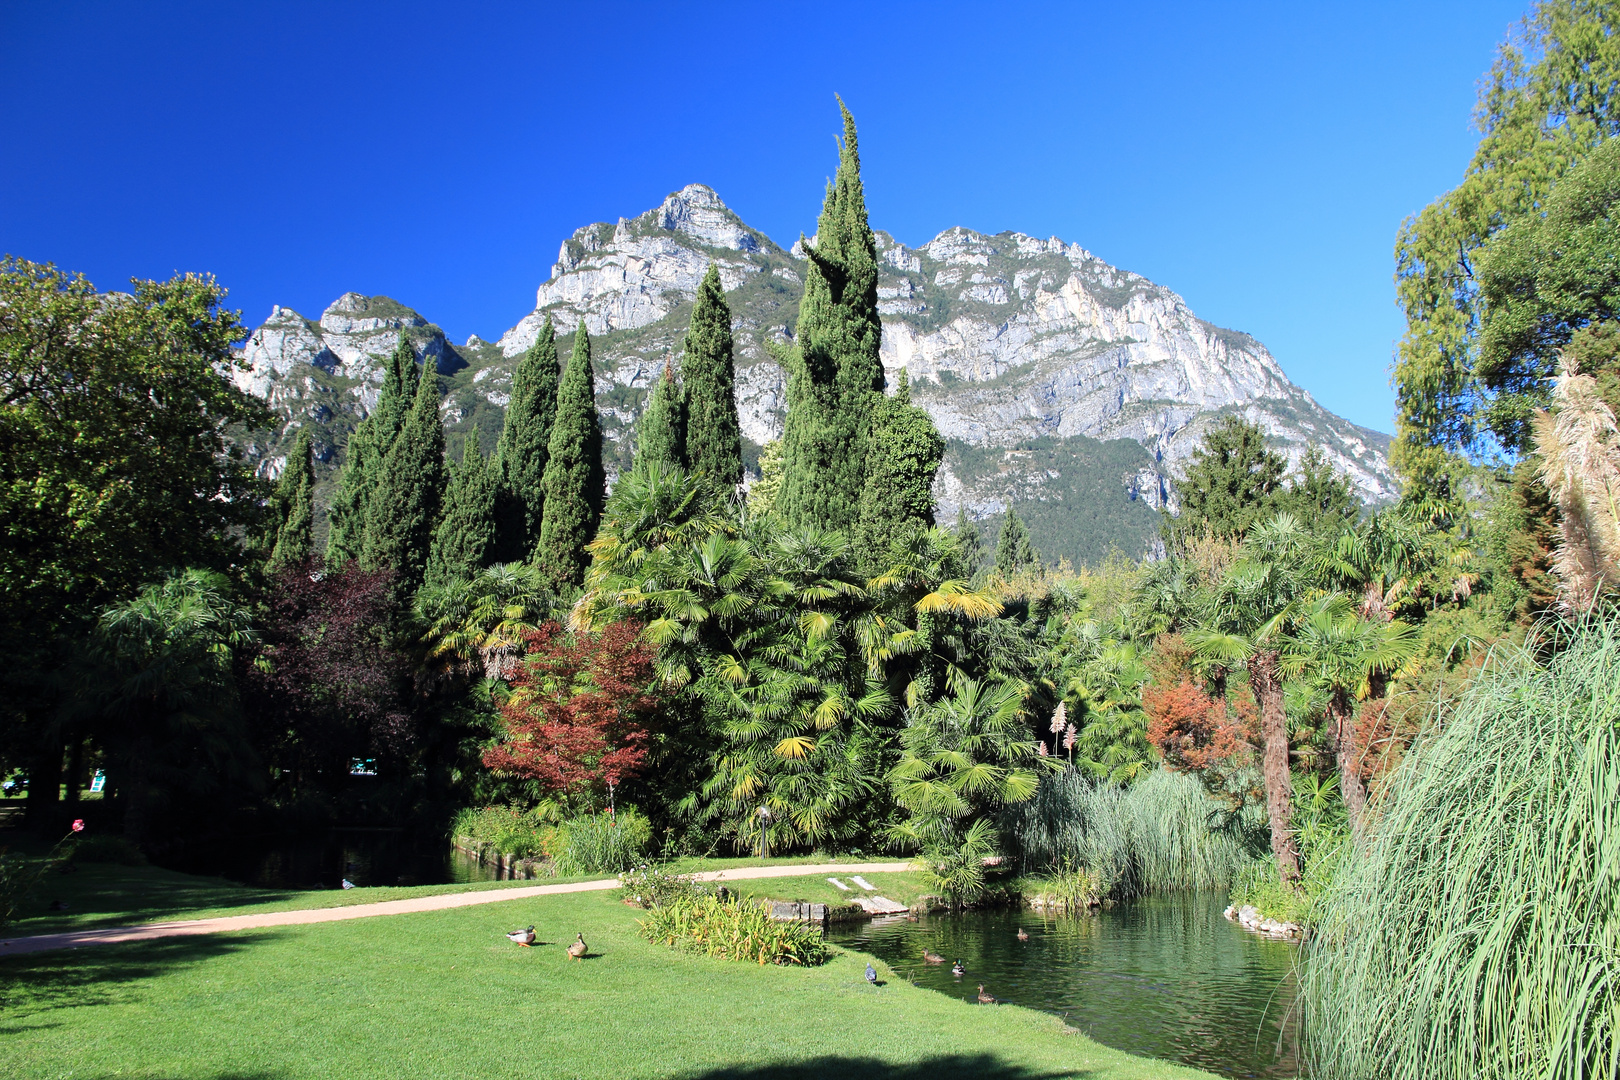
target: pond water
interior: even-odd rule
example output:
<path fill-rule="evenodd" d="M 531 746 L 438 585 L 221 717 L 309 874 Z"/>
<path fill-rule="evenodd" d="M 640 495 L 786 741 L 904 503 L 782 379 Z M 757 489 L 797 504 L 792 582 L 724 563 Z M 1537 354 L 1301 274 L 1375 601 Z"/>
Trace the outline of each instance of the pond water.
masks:
<path fill-rule="evenodd" d="M 360 828 L 335 828 L 301 835 L 247 838 L 229 845 L 209 845 L 175 853 L 161 861 L 166 867 L 184 872 L 215 875 L 258 887 L 300 889 L 340 888 L 344 879 L 359 887 L 477 882 L 498 879 L 497 869 L 448 846 L 440 836 L 424 836 L 402 829 Z"/>
<path fill-rule="evenodd" d="M 1229 1077 L 1291 1077 L 1299 1074 L 1299 1015 L 1294 1004 L 1296 946 L 1245 932 L 1222 917 L 1226 895 L 1205 893 L 1149 898 L 1080 917 L 1043 917 L 1037 912 L 1008 910 L 929 916 L 916 922 L 894 919 L 834 926 L 828 939 L 879 957 L 902 979 L 973 1002 L 979 983 L 1000 1000 L 1055 1013 L 1100 1043 L 1135 1054 L 1176 1061 Z M 924 947 L 945 957 L 945 964 L 925 964 L 921 958 Z M 961 959 L 967 975 L 953 978 L 949 964 Z M 1029 941 L 1015 937 L 1022 926 Z"/>

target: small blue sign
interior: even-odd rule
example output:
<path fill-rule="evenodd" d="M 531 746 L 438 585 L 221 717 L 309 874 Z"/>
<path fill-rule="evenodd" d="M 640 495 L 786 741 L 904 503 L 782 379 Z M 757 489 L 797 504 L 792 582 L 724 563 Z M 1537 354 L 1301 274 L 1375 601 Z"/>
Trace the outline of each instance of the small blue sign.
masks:
<path fill-rule="evenodd" d="M 98 769 L 91 781 L 89 791 L 93 793 L 103 793 L 106 782 L 106 778 L 103 771 Z"/>

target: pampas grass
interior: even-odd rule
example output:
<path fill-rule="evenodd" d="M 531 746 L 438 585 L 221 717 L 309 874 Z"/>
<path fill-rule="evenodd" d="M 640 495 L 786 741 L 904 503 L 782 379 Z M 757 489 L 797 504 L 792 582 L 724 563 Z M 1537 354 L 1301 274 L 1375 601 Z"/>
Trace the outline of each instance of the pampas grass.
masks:
<path fill-rule="evenodd" d="M 1302 982 L 1313 1071 L 1326 1080 L 1414 1080 L 1431 1077 L 1616 1079 L 1620 1068 L 1620 776 L 1620 618 L 1558 628 L 1566 647 L 1546 668 L 1538 668 L 1529 650 L 1518 650 L 1478 678 L 1440 734 L 1418 747 L 1392 780 L 1367 851 L 1349 854 L 1318 905 L 1319 929 L 1305 961 Z"/>

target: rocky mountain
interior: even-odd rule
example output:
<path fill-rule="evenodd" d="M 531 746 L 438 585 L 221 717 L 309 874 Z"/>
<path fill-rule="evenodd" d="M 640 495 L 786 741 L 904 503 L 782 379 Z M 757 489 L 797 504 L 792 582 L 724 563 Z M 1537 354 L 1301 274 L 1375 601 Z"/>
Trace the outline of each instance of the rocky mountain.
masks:
<path fill-rule="evenodd" d="M 1374 504 L 1392 498 L 1397 488 L 1386 458 L 1389 437 L 1335 417 L 1289 380 L 1258 340 L 1199 320 L 1176 293 L 1098 259 L 1080 246 L 1008 232 L 991 237 L 956 227 L 914 250 L 879 232 L 883 359 L 891 380 L 908 370 L 915 400 L 931 412 L 950 446 L 936 489 L 942 521 L 966 504 L 972 517 L 993 520 L 1014 504 L 1047 556 L 1095 562 L 1113 545 L 1133 556 L 1154 543 L 1159 507 L 1177 510 L 1170 485 L 1210 425 L 1231 412 L 1255 421 L 1292 463 L 1314 445 Z M 792 338 L 801 288 L 801 256 L 746 225 L 706 186 L 693 184 L 636 218 L 585 226 L 563 242 L 550 278 L 538 287 L 535 310 L 491 344 L 474 337 L 458 347 L 420 314 L 388 298 L 344 294 L 315 321 L 281 307 L 247 339 L 239 383 L 270 400 L 288 422 L 253 450 L 273 474 L 295 428 L 312 422 L 324 467 L 334 468 L 348 433 L 375 403 L 382 362 L 403 335 L 447 377 L 446 420 L 453 442 L 475 433 L 486 450 L 494 448 L 514 364 L 548 314 L 562 333 L 584 323 L 593 339 L 610 472 L 629 463 L 633 426 L 647 392 L 669 355 L 678 357 L 697 284 L 711 261 L 717 264 L 735 316 L 739 410 L 750 462 L 765 442 L 780 436 L 785 412 L 785 376 L 766 345 Z"/>

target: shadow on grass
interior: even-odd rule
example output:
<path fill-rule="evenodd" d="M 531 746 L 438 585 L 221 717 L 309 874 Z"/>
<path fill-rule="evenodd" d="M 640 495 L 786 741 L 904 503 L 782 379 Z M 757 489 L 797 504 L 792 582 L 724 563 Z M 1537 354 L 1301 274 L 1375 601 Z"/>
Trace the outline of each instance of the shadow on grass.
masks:
<path fill-rule="evenodd" d="M 192 877 L 150 866 L 131 867 L 95 863 L 79 865 L 74 873 L 50 873 L 42 880 L 22 912 L 22 917 L 0 932 L 0 937 L 32 935 L 187 917 L 198 910 L 279 902 L 292 898 L 295 891 L 246 887 L 220 878 Z M 52 903 L 63 905 L 60 910 L 51 910 Z"/>
<path fill-rule="evenodd" d="M 55 1025 L 41 1022 L 42 1015 L 65 1009 L 108 1004 L 128 999 L 135 991 L 134 984 L 214 958 L 238 952 L 275 936 L 274 931 L 252 934 L 211 934 L 26 954 L 0 960 L 0 1035 L 20 1030 L 15 1021 L 34 1018 L 25 1026 L 30 1029 Z"/>
<path fill-rule="evenodd" d="M 938 1056 L 910 1064 L 896 1064 L 874 1059 L 832 1055 L 791 1063 L 731 1066 L 687 1075 L 684 1080 L 824 1080 L 828 1077 L 859 1077 L 863 1080 L 954 1080 L 958 1078 L 981 1080 L 1045 1080 L 1049 1078 L 1085 1076 L 1070 1070 L 1042 1072 L 985 1053 Z"/>

